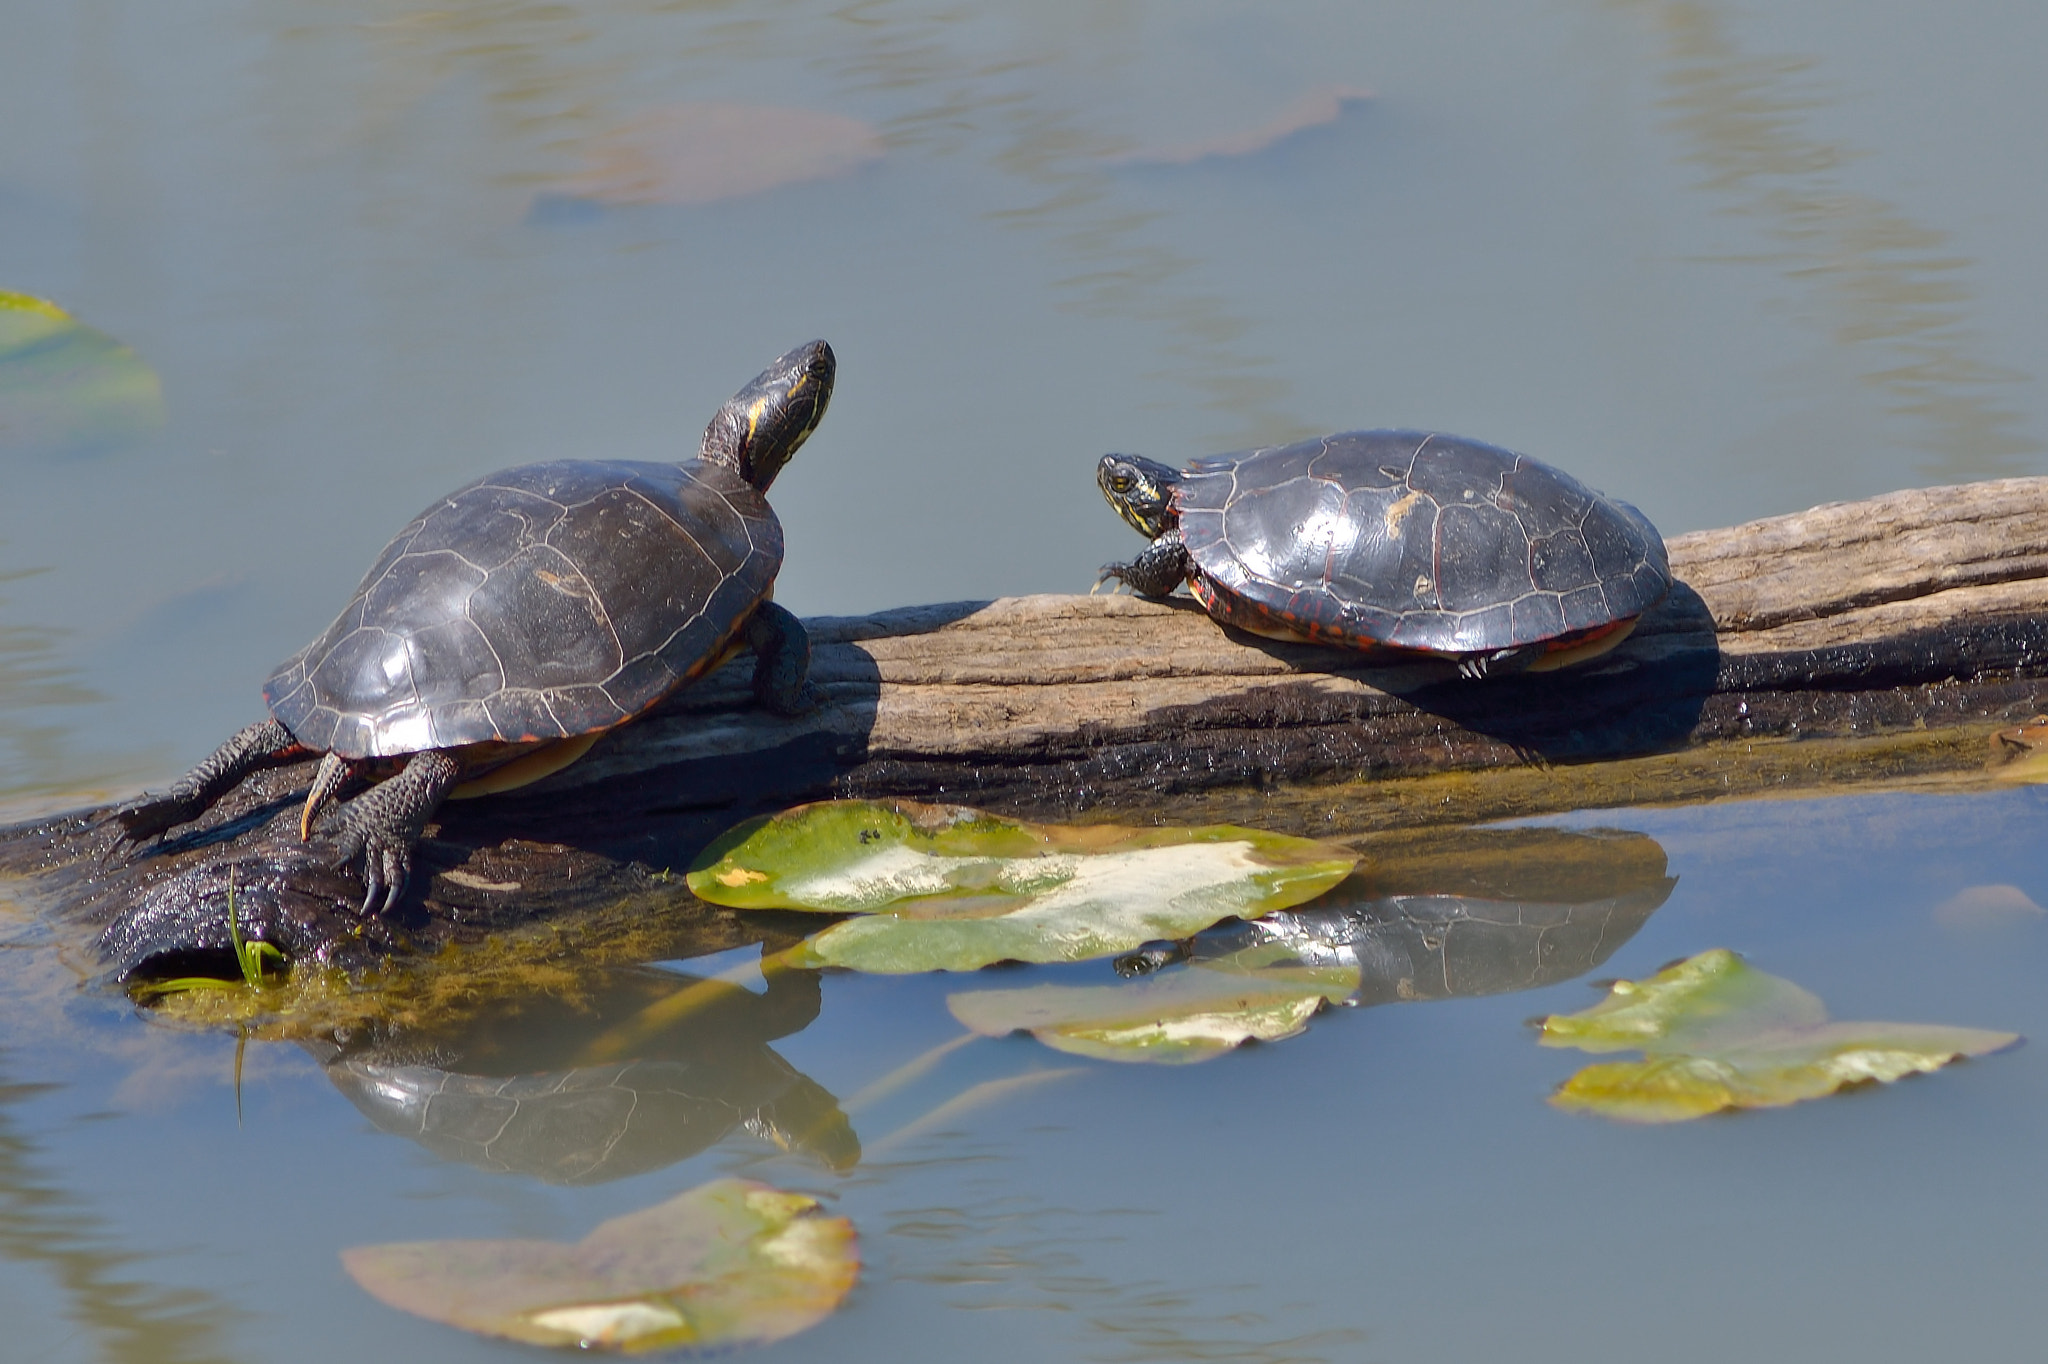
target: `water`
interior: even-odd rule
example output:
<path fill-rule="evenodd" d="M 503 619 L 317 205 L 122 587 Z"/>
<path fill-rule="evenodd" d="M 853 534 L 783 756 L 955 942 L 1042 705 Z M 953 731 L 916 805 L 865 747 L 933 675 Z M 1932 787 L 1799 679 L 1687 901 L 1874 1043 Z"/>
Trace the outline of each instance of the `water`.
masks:
<path fill-rule="evenodd" d="M 1548 456 L 1677 532 L 1915 484 L 2045 471 L 2043 194 L 2023 141 L 2048 113 L 2034 67 L 2048 31 L 2040 6 L 1796 3 L 819 5 L 815 3 L 171 6 L 14 0 L 0 47 L 0 287 L 46 297 L 135 348 L 162 377 L 169 420 L 155 436 L 92 449 L 0 448 L 0 803 L 49 806 L 166 780 L 259 710 L 259 679 L 322 628 L 387 536 L 432 497 L 495 466 L 578 453 L 649 459 L 687 453 L 714 407 L 773 354 L 817 334 L 840 352 L 841 388 L 825 426 L 774 489 L 791 548 L 777 598 L 806 615 L 1011 592 L 1078 590 L 1135 543 L 1089 486 L 1103 449 L 1171 458 L 1361 425 L 1435 425 Z M 1539 1102 L 1571 1061 L 1532 1047 L 1518 1020 L 1589 997 L 1559 984 L 1531 993 L 1338 1014 L 1295 1041 L 1174 1073 L 1065 1062 L 1023 1040 L 977 1043 L 852 1120 L 871 1156 L 846 1178 L 785 1161 L 768 1175 L 832 1194 L 862 1228 L 871 1271 L 847 1312 L 779 1355 L 1148 1359 L 1726 1358 L 2020 1356 L 2040 1325 L 2018 1271 L 2039 1254 L 2030 1164 L 2042 1093 L 2030 1048 L 1878 1094 L 1654 1134 L 1561 1118 Z M 414 1236 L 568 1234 L 763 1152 L 740 1133 L 666 1170 L 572 1191 L 481 1171 L 370 1128 L 300 1052 L 251 1044 L 236 1126 L 230 1039 L 145 1027 L 120 1000 L 76 994 L 46 948 L 16 928 L 0 1118 L 9 1358 L 511 1357 L 384 1312 L 340 1276 L 339 1246 Z M 1665 845 L 1679 889 L 1600 971 L 1634 975 L 1707 945 L 1733 946 L 1854 1014 L 2042 1031 L 2034 1015 L 2042 928 L 1943 929 L 1930 910 L 1967 885 L 2014 883 L 2039 901 L 2040 809 L 2026 793 L 1601 814 Z M 794 105 L 872 124 L 887 154 L 847 175 L 704 204 L 581 209 L 546 197 L 609 129 L 680 100 Z M 841 1100 L 951 1034 L 942 982 L 829 979 L 817 1024 L 772 1046 Z M 1374 93 L 1263 151 L 1176 163 L 1158 152 L 1243 139 L 1316 89 Z M 880 1150 L 888 1134 L 980 1081 L 1074 1068 Z"/>

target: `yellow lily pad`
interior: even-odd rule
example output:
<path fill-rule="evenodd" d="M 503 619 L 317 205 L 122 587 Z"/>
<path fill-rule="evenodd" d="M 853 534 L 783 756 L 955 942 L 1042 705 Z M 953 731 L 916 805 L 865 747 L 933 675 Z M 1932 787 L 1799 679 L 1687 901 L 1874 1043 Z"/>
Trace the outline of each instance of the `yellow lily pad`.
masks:
<path fill-rule="evenodd" d="M 1247 918 L 1304 903 L 1339 883 L 1356 866 L 1356 854 L 1335 845 L 1238 827 L 1150 828 L 1044 825 L 1004 819 L 966 808 L 901 801 L 834 801 L 807 805 L 735 828 L 708 849 L 688 875 L 690 890 L 706 901 L 738 908 L 777 908 L 859 915 L 816 934 L 790 956 L 792 965 L 834 965 L 881 973 L 974 969 L 997 961 L 1066 962 L 1115 955 L 1154 939 L 1186 937 L 1231 916 Z"/>
<path fill-rule="evenodd" d="M 1616 981 L 1606 999 L 1588 1010 L 1543 1019 L 1541 1044 L 1598 1053 L 1634 1049 L 1645 1052 L 1643 1060 L 1597 1064 L 1578 1072 L 1552 1095 L 1552 1104 L 1636 1122 L 1676 1122 L 1728 1109 L 1778 1107 L 1831 1093 L 1845 1086 L 1890 1081 L 2012 1046 L 2018 1034 L 1939 1025 L 1828 1021 L 1824 1003 L 1791 981 L 1756 970 L 1726 949 L 1713 949 L 1666 968 L 1645 981 Z"/>
<path fill-rule="evenodd" d="M 1183 1064 L 1211 1059 L 1254 1039 L 1271 1043 L 1299 1034 L 1326 1004 L 1343 1003 L 1359 986 L 1357 966 L 1303 966 L 1283 948 L 1261 947 L 1123 984 L 1096 986 L 1041 985 L 1027 988 L 960 992 L 948 997 L 948 1008 L 964 1026 L 987 1037 L 1025 1031 L 1057 1051 L 1116 1061 Z"/>
<path fill-rule="evenodd" d="M 52 303 L 23 294 L 0 291 L 0 443 L 47 447 L 70 451 L 99 447 L 152 431 L 162 424 L 164 414 L 160 380 L 131 348 L 76 320 Z"/>
<path fill-rule="evenodd" d="M 749 1181 L 724 1179 L 697 1187 L 659 1205 L 604 1222 L 576 1245 L 530 1240 L 416 1242 L 352 1248 L 341 1253 L 344 1266 L 364 1289 L 390 1306 L 470 1331 L 540 1345 L 636 1352 L 673 1349 L 708 1350 L 777 1341 L 806 1329 L 833 1312 L 859 1275 L 855 1233 L 848 1219 L 824 1216 L 815 1200 Z"/>

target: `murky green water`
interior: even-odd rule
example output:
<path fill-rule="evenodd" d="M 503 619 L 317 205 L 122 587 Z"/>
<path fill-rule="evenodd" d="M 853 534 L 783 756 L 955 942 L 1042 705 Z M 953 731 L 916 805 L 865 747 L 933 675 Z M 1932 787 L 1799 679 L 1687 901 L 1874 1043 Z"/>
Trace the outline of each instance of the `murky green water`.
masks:
<path fill-rule="evenodd" d="M 156 435 L 88 446 L 0 444 L 0 804 L 46 806 L 166 780 L 259 710 L 259 679 L 324 625 L 388 535 L 430 498 L 490 468 L 563 454 L 658 458 L 688 452 L 715 405 L 782 348 L 821 334 L 842 360 L 832 415 L 774 490 L 791 548 L 777 598 L 804 614 L 1085 586 L 1135 542 L 1092 490 L 1092 458 L 1110 448 L 1169 458 L 1359 425 L 1433 425 L 1530 450 L 1639 505 L 1671 533 L 1909 485 L 2047 470 L 2045 191 L 2032 169 L 2048 11 L 2031 5 L 1548 3 L 1538 5 L 698 3 L 168 5 L 20 0 L 0 42 L 0 287 L 48 298 L 135 349 L 161 376 L 168 420 Z M 891 1094 L 856 1103 L 865 1087 L 955 1034 L 939 979 L 826 978 L 814 1023 L 724 1058 L 731 1121 L 693 1118 L 710 1146 L 613 1182 L 565 1189 L 483 1169 L 374 1128 L 301 1051 L 251 1045 L 236 1124 L 232 1039 L 145 1026 L 122 1000 L 79 994 L 25 923 L 11 928 L 0 1096 L 0 1357 L 30 1359 L 511 1358 L 375 1306 L 340 1274 L 340 1246 L 420 1236 L 565 1235 L 727 1169 L 827 1194 L 861 1226 L 871 1269 L 847 1311 L 778 1357 L 1425 1360 L 2027 1357 L 2041 1332 L 2036 1152 L 2048 1105 L 2034 1047 L 1909 1084 L 1777 1114 L 1647 1133 L 1561 1117 L 1540 1102 L 1573 1059 L 1536 1050 L 1519 1020 L 1590 999 L 1581 985 L 1334 1014 L 1299 1039 L 1177 1072 L 1068 1061 L 1023 1040 L 974 1042 Z M 2009 884 L 2047 900 L 2040 801 L 2027 792 L 1599 814 L 1663 845 L 1677 890 L 1595 973 L 1635 975 L 1707 946 L 1732 946 L 1856 1014 L 2047 1032 L 2038 988 L 2048 936 L 2038 914 L 1976 924 L 1933 911 L 1970 886 Z M 791 106 L 861 121 L 885 150 L 843 174 L 712 201 L 604 207 L 562 193 L 593 151 L 648 111 L 694 100 Z M 844 1175 L 748 1135 L 747 1115 L 794 1084 L 843 1105 L 866 1156 Z M 1261 142 L 1316 94 L 1357 89 L 1332 120 Z M 923 1117 L 987 1081 L 979 1104 Z"/>

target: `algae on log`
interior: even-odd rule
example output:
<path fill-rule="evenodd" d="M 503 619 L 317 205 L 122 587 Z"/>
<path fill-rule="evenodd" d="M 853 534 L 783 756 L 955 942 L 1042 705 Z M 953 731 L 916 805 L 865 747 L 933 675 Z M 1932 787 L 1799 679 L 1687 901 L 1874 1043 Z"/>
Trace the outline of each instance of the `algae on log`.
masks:
<path fill-rule="evenodd" d="M 108 927 L 103 946 L 116 966 L 226 947 L 225 888 L 235 878 L 243 922 L 287 949 L 350 962 L 643 895 L 699 920 L 707 941 L 730 941 L 740 926 L 661 880 L 730 822 L 765 809 L 835 795 L 900 795 L 1040 816 L 1106 812 L 1142 822 L 1226 819 L 1318 836 L 1575 808 L 1768 791 L 1983 767 L 1986 734 L 2044 708 L 2048 682 L 2048 478 L 1915 490 L 1674 538 L 1669 551 L 1679 585 L 1617 651 L 1581 670 L 1465 681 L 1440 664 L 1374 669 L 1337 650 L 1274 643 L 1220 628 L 1190 602 L 1047 595 L 809 621 L 821 707 L 792 721 L 750 707 L 746 663 L 729 667 L 605 738 L 579 764 L 516 794 L 448 805 L 421 850 L 417 887 L 396 919 L 364 922 L 353 911 L 361 892 L 294 839 L 292 813 L 310 778 L 310 764 L 265 774 L 146 857 L 101 859 L 109 833 L 80 814 L 0 832 L 0 870 L 43 873 L 41 895 Z"/>

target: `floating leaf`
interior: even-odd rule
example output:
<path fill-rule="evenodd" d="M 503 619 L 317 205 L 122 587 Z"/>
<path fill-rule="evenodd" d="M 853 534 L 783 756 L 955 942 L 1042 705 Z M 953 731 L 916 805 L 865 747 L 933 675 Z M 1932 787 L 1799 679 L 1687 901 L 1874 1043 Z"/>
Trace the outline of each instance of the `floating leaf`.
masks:
<path fill-rule="evenodd" d="M 163 421 L 161 388 L 157 376 L 129 347 L 77 321 L 55 305 L 27 295 L 0 291 L 0 442 L 73 450 L 91 448 L 146 433 Z"/>
<path fill-rule="evenodd" d="M 1908 1074 L 1936 1070 L 1956 1059 L 1995 1052 L 2020 1040 L 2016 1034 L 1946 1026 L 1865 1022 L 1829 1022 L 1821 1000 L 1788 980 L 1754 970 L 1732 952 L 1716 948 L 1671 966 L 1642 982 L 1617 981 L 1604 1001 L 1580 1013 L 1551 1016 L 1543 1021 L 1541 1044 L 1598 1053 L 1639 1048 L 1644 1060 L 1599 1064 L 1579 1071 L 1551 1097 L 1555 1105 L 1637 1122 L 1674 1122 L 1732 1108 L 1777 1107 L 1825 1095 L 1847 1085 L 1895 1080 Z"/>
<path fill-rule="evenodd" d="M 1357 856 L 1339 846 L 1237 827 L 1157 828 L 1040 825 L 1002 819 L 970 809 L 903 802 L 842 801 L 811 804 L 741 826 L 708 849 L 688 878 L 691 891 L 713 903 L 742 908 L 779 908 L 862 914 L 815 935 L 791 959 L 794 965 L 839 965 L 881 973 L 973 969 L 998 961 L 1078 961 L 1127 951 L 1149 940 L 1185 937 L 1230 916 L 1250 917 L 1309 901 L 1345 878 Z"/>
<path fill-rule="evenodd" d="M 692 101 L 650 110 L 588 144 L 582 169 L 553 187 L 557 195 L 605 204 L 695 204 L 749 195 L 788 184 L 846 174 L 884 155 L 883 139 L 873 126 L 848 117 L 789 107 Z"/>
<path fill-rule="evenodd" d="M 1025 1031 L 1056 1050 L 1103 1059 L 1177 1064 L 1208 1060 L 1252 1039 L 1275 1041 L 1299 1034 L 1325 1002 L 1340 1003 L 1358 987 L 1357 967 L 1303 967 L 1284 948 L 1264 947 L 1119 985 L 1079 986 L 1042 985 L 1028 988 L 961 992 L 948 997 L 948 1008 L 963 1025 L 987 1037 Z"/>
<path fill-rule="evenodd" d="M 749 1181 L 726 1179 L 699 1186 L 657 1206 L 606 1221 L 576 1245 L 530 1240 L 417 1242 L 353 1248 L 342 1252 L 343 1265 L 363 1288 L 392 1307 L 472 1331 L 542 1345 L 636 1351 L 679 1348 L 707 1349 L 773 1342 L 808 1328 L 832 1312 L 857 1278 L 859 1264 L 854 1232 L 848 1219 L 823 1216 L 815 1200 Z"/>

